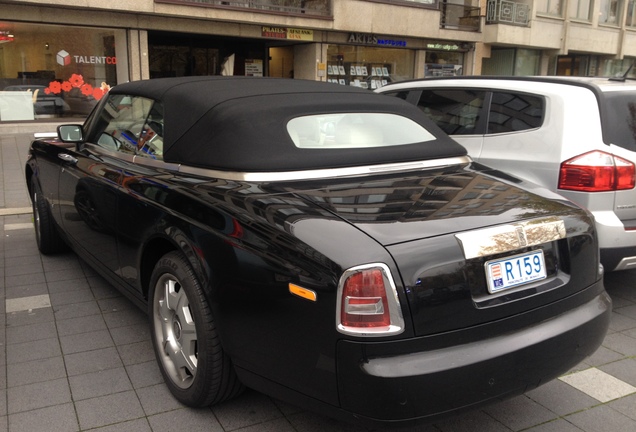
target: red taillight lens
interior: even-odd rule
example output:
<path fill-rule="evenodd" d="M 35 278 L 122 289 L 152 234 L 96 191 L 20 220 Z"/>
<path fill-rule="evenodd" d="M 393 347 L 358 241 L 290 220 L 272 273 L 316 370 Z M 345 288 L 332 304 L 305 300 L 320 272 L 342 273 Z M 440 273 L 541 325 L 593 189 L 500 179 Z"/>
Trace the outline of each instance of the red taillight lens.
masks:
<path fill-rule="evenodd" d="M 561 163 L 558 189 L 588 192 L 599 192 L 632 189 L 635 185 L 635 179 L 636 167 L 632 162 L 610 154 L 598 151 L 594 151 L 573 158 Z"/>
<path fill-rule="evenodd" d="M 388 266 L 381 263 L 363 265 L 346 270 L 341 278 L 338 290 L 337 321 L 337 328 L 341 333 L 359 336 L 377 336 L 401 333 L 404 329 L 404 321 L 395 286 Z"/>
<path fill-rule="evenodd" d="M 389 311 L 387 305 L 386 288 L 384 284 L 384 278 L 381 269 L 369 269 L 357 272 L 347 278 L 345 282 L 342 294 L 341 313 L 341 321 L 342 325 L 352 327 L 368 327 L 389 326 L 391 321 Z"/>

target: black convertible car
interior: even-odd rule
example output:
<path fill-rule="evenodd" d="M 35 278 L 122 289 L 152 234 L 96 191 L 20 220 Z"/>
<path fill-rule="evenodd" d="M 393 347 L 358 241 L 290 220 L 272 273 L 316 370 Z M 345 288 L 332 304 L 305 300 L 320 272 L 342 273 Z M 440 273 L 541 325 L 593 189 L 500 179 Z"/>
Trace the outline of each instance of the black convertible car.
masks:
<path fill-rule="evenodd" d="M 42 253 L 54 253 L 68 246 L 148 313 L 156 356 L 168 387 L 178 400 L 192 407 L 219 403 L 239 393 L 244 386 L 343 419 L 372 423 L 428 420 L 524 392 L 566 372 L 597 349 L 606 333 L 612 304 L 604 290 L 594 226 L 587 212 L 547 191 L 470 161 L 463 149 L 407 102 L 358 89 L 309 81 L 237 77 L 195 77 L 132 82 L 114 87 L 82 125 L 61 125 L 57 139 L 35 139 L 25 171 L 32 199 L 38 245 Z"/>

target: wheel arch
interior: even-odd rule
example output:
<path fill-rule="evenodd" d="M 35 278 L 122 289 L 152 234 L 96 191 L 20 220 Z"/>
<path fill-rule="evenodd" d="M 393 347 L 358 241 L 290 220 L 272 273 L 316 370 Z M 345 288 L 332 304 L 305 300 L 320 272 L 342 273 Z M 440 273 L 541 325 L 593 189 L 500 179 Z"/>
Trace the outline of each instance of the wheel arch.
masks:
<path fill-rule="evenodd" d="M 162 256 L 168 253 L 179 249 L 173 242 L 166 238 L 162 237 L 155 237 L 145 244 L 140 259 L 140 271 L 139 273 L 141 286 L 143 291 L 143 297 L 148 301 L 150 279 L 155 266 Z"/>
<path fill-rule="evenodd" d="M 200 250 L 192 239 L 187 236 L 181 229 L 174 227 L 162 230 L 162 234 L 152 238 L 147 241 L 142 250 L 139 265 L 140 270 L 139 274 L 142 291 L 144 298 L 148 300 L 150 285 L 150 281 L 153 270 L 159 260 L 168 253 L 174 251 L 178 251 L 182 253 L 193 269 L 202 286 L 206 286 L 209 281 L 209 274 L 204 270 L 206 266 L 202 261 L 201 253 L 196 252 Z"/>

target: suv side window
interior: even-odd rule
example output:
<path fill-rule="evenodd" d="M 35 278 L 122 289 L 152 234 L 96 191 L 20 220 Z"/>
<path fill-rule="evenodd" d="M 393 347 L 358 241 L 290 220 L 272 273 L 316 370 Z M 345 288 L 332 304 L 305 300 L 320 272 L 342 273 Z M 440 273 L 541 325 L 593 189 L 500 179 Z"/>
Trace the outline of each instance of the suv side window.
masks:
<path fill-rule="evenodd" d="M 493 91 L 488 120 L 488 126 L 487 133 L 491 134 L 521 131 L 540 127 L 542 125 L 545 111 L 545 103 L 542 97 L 520 93 Z"/>
<path fill-rule="evenodd" d="M 417 106 L 443 130 L 450 135 L 466 135 L 483 133 L 478 130 L 478 124 L 482 110 L 486 93 L 485 91 L 465 89 L 423 89 L 419 100 Z"/>

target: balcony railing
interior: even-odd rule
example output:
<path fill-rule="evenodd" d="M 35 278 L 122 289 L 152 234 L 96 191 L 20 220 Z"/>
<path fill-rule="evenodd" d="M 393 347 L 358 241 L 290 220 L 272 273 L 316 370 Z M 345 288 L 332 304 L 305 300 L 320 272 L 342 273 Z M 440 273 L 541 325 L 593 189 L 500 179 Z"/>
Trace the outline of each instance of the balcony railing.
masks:
<path fill-rule="evenodd" d="M 530 21 L 531 1 L 490 0 L 488 0 L 487 5 L 486 20 L 486 24 L 504 24 L 520 26 L 529 26 Z"/>
<path fill-rule="evenodd" d="M 480 31 L 480 8 L 478 7 L 466 6 L 458 4 L 440 3 L 440 8 L 441 12 L 440 19 L 440 24 L 441 28 L 462 30 L 467 31 Z"/>
<path fill-rule="evenodd" d="M 156 3 L 166 3 L 195 5 L 235 9 L 240 9 L 244 8 L 257 11 L 308 16 L 332 17 L 331 0 L 235 0 L 231 1 L 213 0 L 155 0 Z"/>

